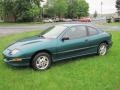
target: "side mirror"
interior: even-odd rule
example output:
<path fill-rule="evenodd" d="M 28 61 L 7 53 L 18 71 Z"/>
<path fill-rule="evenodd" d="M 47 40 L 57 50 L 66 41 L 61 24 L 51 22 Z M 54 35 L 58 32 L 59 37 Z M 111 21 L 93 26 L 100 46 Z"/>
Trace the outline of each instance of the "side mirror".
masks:
<path fill-rule="evenodd" d="M 62 41 L 69 40 L 69 37 L 64 37 L 63 36 Z"/>

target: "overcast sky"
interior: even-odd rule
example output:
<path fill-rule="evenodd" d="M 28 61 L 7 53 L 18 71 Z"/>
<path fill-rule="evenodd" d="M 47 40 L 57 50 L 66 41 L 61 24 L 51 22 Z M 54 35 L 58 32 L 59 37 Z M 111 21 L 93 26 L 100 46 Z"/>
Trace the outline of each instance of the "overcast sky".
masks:
<path fill-rule="evenodd" d="M 102 12 L 104 14 L 115 13 L 116 11 L 115 5 L 116 1 L 116 0 L 86 0 L 89 4 L 89 13 L 93 14 L 95 11 L 95 10 L 99 13 L 101 14 L 101 1 L 103 2 L 102 9 L 103 7 Z M 48 0 L 44 0 L 45 2 Z"/>
<path fill-rule="evenodd" d="M 96 11 L 95 10 L 99 13 L 101 13 L 101 1 L 103 2 L 103 10 L 102 8 L 103 14 L 113 13 L 117 11 L 116 10 L 115 6 L 116 0 L 90 0 L 86 0 L 89 4 L 90 9 L 89 7 L 89 13 L 93 13 L 92 14 Z"/>

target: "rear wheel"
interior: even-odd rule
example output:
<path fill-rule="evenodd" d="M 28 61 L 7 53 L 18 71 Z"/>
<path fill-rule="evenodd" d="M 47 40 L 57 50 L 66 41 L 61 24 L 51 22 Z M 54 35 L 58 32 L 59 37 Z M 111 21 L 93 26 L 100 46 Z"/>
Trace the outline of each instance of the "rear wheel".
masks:
<path fill-rule="evenodd" d="M 106 43 L 101 43 L 98 48 L 98 54 L 102 56 L 106 54 L 107 52 L 107 48 L 108 50 L 107 45 Z"/>
<path fill-rule="evenodd" d="M 32 67 L 36 70 L 43 70 L 48 69 L 51 65 L 51 58 L 49 54 L 45 53 L 38 53 L 33 59 L 32 63 Z"/>

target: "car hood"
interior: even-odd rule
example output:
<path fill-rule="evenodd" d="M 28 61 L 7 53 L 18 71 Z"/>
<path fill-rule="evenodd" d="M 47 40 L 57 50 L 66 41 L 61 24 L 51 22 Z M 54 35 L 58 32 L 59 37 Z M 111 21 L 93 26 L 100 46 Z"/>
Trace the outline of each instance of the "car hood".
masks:
<path fill-rule="evenodd" d="M 31 37 L 25 38 L 17 41 L 9 46 L 7 49 L 12 50 L 16 48 L 18 49 L 22 47 L 22 46 L 26 46 L 30 44 L 39 43 L 47 42 L 51 40 L 52 39 L 48 39 L 37 36 L 33 36 Z"/>

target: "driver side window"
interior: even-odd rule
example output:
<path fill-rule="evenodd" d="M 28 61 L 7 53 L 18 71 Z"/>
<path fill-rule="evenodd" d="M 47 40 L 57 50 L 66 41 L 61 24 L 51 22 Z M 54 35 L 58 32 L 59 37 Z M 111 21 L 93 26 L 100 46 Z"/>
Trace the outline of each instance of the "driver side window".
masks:
<path fill-rule="evenodd" d="M 77 27 L 72 27 L 68 30 L 64 36 L 65 37 L 69 37 L 69 39 L 77 39 L 82 38 L 87 36 L 87 31 L 85 26 L 75 26 Z"/>

